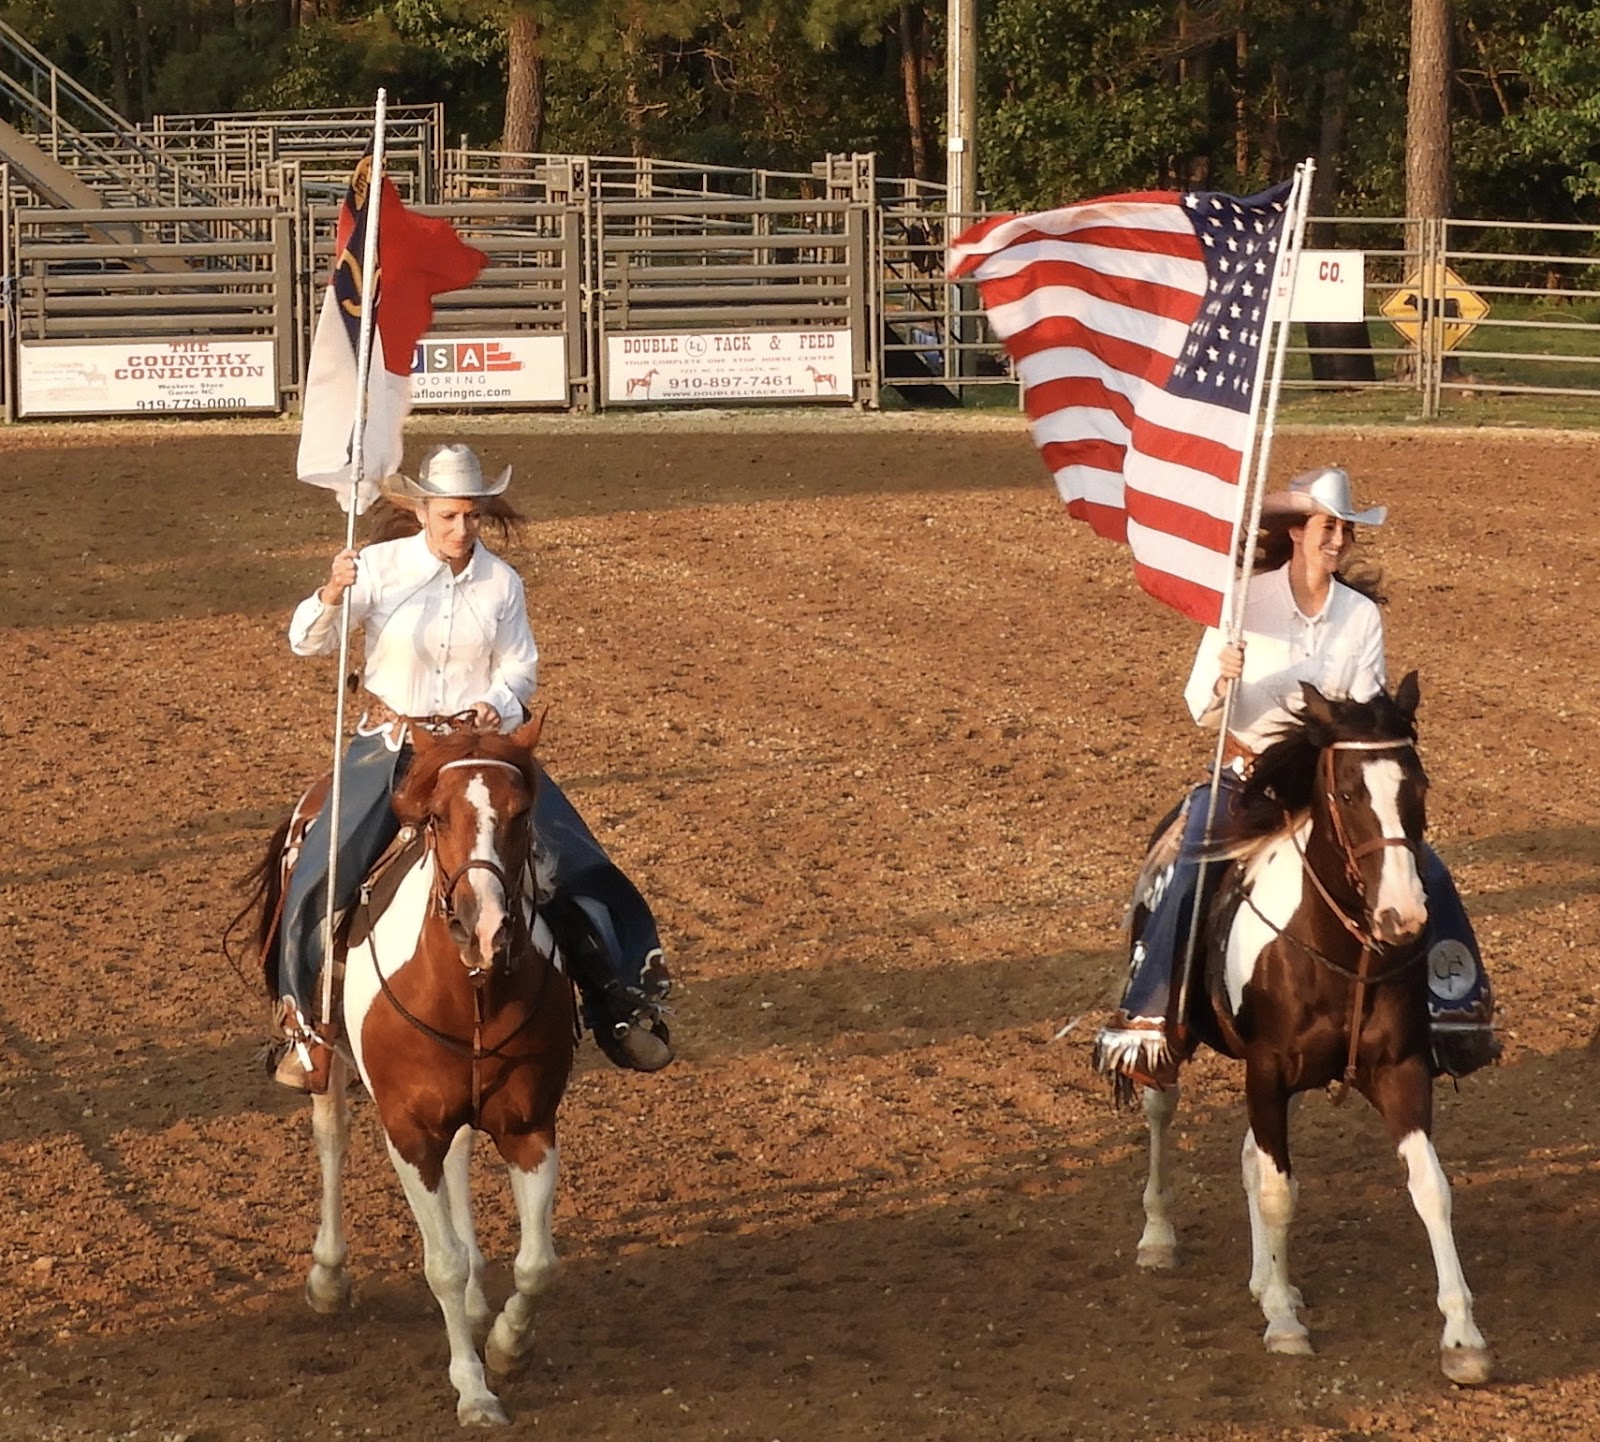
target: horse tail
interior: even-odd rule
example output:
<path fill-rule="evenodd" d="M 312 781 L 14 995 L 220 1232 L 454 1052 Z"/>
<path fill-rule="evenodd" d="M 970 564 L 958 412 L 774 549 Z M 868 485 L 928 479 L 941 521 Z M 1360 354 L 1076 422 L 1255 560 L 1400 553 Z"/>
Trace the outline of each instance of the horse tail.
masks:
<path fill-rule="evenodd" d="M 223 934 L 222 949 L 230 964 L 238 975 L 249 984 L 242 966 L 242 957 L 236 957 L 227 945 L 236 928 L 253 912 L 257 912 L 254 937 L 262 978 L 269 996 L 275 1001 L 280 997 L 274 945 L 280 918 L 284 887 L 281 860 L 293 819 L 291 815 L 276 828 L 261 860 L 238 884 L 248 893 L 244 906 L 229 922 Z"/>

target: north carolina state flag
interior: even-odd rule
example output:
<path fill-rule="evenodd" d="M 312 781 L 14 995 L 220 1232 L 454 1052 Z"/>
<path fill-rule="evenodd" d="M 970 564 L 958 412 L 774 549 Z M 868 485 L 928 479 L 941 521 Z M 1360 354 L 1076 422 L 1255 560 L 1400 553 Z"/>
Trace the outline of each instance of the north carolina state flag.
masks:
<path fill-rule="evenodd" d="M 375 317 L 360 478 L 352 477 L 363 259 L 370 198 L 372 157 L 369 150 L 355 169 L 341 212 L 337 234 L 337 258 L 314 333 L 303 400 L 297 471 L 300 480 L 333 490 L 342 508 L 349 508 L 353 480 L 358 514 L 376 498 L 380 481 L 400 469 L 403 424 L 410 407 L 410 376 L 415 346 L 432 323 L 434 296 L 471 285 L 488 258 L 462 241 L 448 220 L 423 217 L 406 208 L 389 178 L 382 179 L 378 227 L 378 274 L 374 292 Z"/>

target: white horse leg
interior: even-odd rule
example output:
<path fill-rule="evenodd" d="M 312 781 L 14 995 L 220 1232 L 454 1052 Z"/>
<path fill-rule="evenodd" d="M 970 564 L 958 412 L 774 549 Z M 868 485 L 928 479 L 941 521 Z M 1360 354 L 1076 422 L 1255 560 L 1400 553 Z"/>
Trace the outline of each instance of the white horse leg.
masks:
<path fill-rule="evenodd" d="M 1397 1149 L 1408 1170 L 1408 1186 L 1413 1204 L 1427 1231 L 1438 1279 L 1437 1304 L 1446 1321 L 1441 1342 L 1441 1367 L 1447 1377 L 1459 1385 L 1476 1385 L 1488 1382 L 1492 1369 L 1491 1354 L 1474 1321 L 1471 1294 L 1462 1271 L 1451 1227 L 1451 1199 L 1449 1185 L 1429 1135 L 1419 1130 L 1407 1134 Z"/>
<path fill-rule="evenodd" d="M 1299 1183 L 1279 1168 L 1271 1156 L 1257 1147 L 1253 1215 L 1259 1218 L 1261 1261 L 1265 1262 L 1265 1279 L 1258 1298 L 1268 1323 L 1263 1339 L 1269 1352 L 1304 1355 L 1312 1353 L 1308 1331 L 1298 1318 L 1299 1292 L 1288 1282 L 1288 1239 Z"/>
<path fill-rule="evenodd" d="M 340 1312 L 349 1302 L 350 1284 L 346 1268 L 347 1244 L 342 1217 L 342 1174 L 349 1141 L 349 1111 L 347 1093 L 347 1063 L 336 1051 L 331 1063 L 327 1092 L 312 1095 L 312 1129 L 320 1166 L 322 1187 L 320 1223 L 312 1247 L 313 1264 L 307 1278 L 305 1293 L 309 1307 L 320 1314 Z"/>
<path fill-rule="evenodd" d="M 476 1136 L 474 1128 L 462 1127 L 453 1141 L 444 1163 L 444 1190 L 447 1197 L 453 1225 L 467 1252 L 469 1269 L 465 1292 L 465 1306 L 476 1336 L 481 1337 L 487 1332 L 494 1315 L 483 1289 L 485 1261 L 477 1240 L 472 1210 L 470 1167 Z"/>
<path fill-rule="evenodd" d="M 1169 1089 L 1142 1088 L 1142 1099 L 1149 1139 L 1149 1170 L 1143 1200 L 1146 1222 L 1137 1247 L 1136 1261 L 1139 1267 L 1149 1269 L 1168 1269 L 1177 1266 L 1177 1239 L 1171 1216 L 1173 1198 L 1171 1124 L 1179 1103 L 1179 1091 L 1176 1085 Z"/>
<path fill-rule="evenodd" d="M 1273 1254 L 1263 1221 L 1259 1198 L 1261 1155 L 1253 1130 L 1247 1128 L 1241 1152 L 1241 1171 L 1243 1188 L 1246 1197 L 1251 1237 L 1251 1266 L 1249 1289 L 1251 1297 L 1259 1302 L 1272 1280 Z M 1300 1290 L 1290 1284 L 1288 1291 L 1291 1304 L 1297 1313 L 1303 1310 L 1304 1304 Z"/>
<path fill-rule="evenodd" d="M 507 1424 L 508 1418 L 486 1381 L 483 1365 L 476 1348 L 466 1302 L 466 1292 L 470 1269 L 468 1248 L 456 1232 L 444 1179 L 436 1192 L 428 1189 L 417 1169 L 407 1162 L 389 1141 L 388 1150 L 422 1235 L 425 1276 L 443 1314 L 450 1348 L 449 1377 L 458 1394 L 457 1420 L 463 1425 Z"/>
<path fill-rule="evenodd" d="M 557 1146 L 552 1142 L 543 1160 L 531 1172 L 512 1165 L 508 1169 L 521 1227 L 521 1240 L 514 1266 L 515 1291 L 508 1299 L 489 1336 L 484 1353 L 490 1371 L 501 1375 L 517 1372 L 525 1365 L 533 1340 L 534 1301 L 550 1284 L 558 1267 L 552 1232 L 553 1208 L 559 1169 Z"/>

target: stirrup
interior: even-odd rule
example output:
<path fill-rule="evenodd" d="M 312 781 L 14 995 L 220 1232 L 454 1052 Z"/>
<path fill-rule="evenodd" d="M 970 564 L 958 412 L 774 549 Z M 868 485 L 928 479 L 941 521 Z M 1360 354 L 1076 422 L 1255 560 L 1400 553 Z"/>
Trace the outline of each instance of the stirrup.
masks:
<path fill-rule="evenodd" d="M 1110 1024 L 1101 1028 L 1094 1041 L 1092 1063 L 1095 1070 L 1112 1082 L 1114 1101 L 1120 1105 L 1133 1105 L 1138 1087 L 1166 1090 L 1177 1085 L 1180 1061 L 1168 1042 L 1164 1020 L 1146 1017 L 1129 1017 L 1120 1011 Z"/>

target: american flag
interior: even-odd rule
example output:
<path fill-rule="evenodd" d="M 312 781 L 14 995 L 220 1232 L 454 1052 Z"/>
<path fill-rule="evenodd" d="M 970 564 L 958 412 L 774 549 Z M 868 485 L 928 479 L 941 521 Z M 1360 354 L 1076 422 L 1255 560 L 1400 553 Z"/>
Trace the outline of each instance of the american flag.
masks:
<path fill-rule="evenodd" d="M 1095 200 L 1043 213 L 992 218 L 963 233 L 952 246 L 950 278 L 976 280 L 989 320 L 1016 363 L 1034 438 L 1072 515 L 1131 548 L 1138 582 L 1153 596 L 1203 624 L 1217 626 L 1232 564 L 1230 550 L 1241 502 L 1240 468 L 1255 420 L 1254 393 L 1272 294 L 1277 253 L 1285 238 L 1292 180 L 1245 200 L 1217 192 L 1131 194 Z"/>

